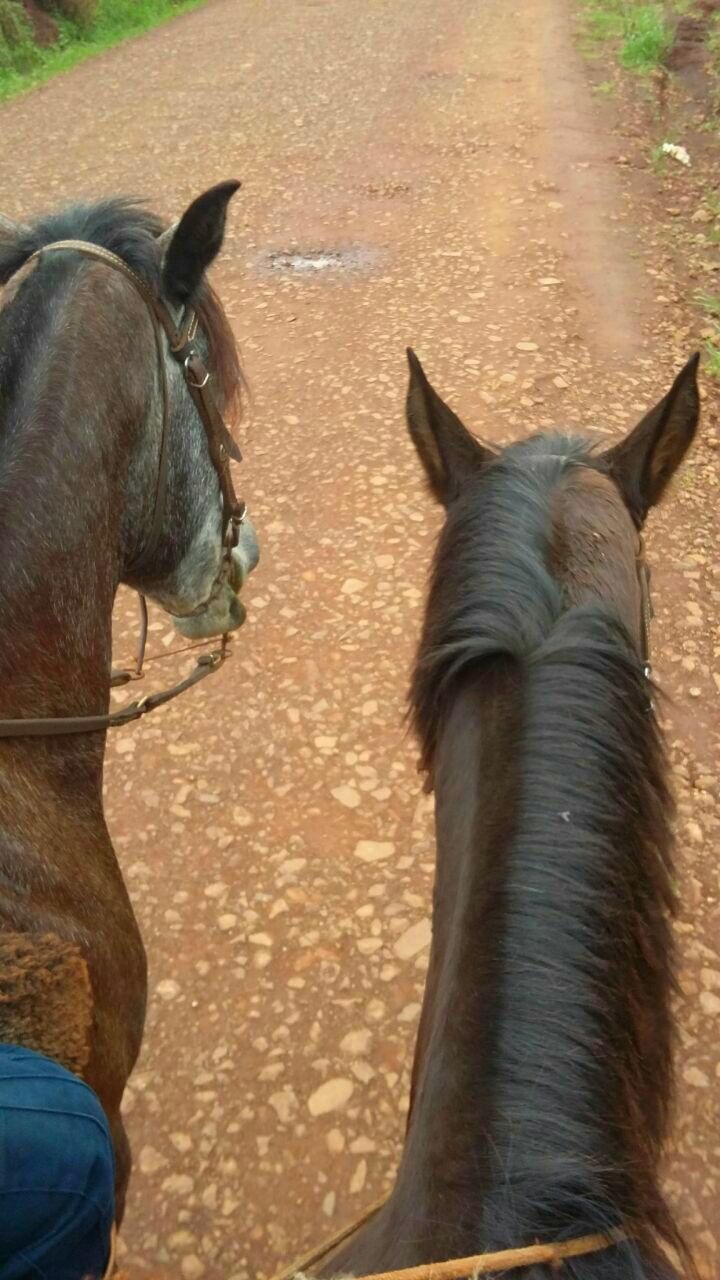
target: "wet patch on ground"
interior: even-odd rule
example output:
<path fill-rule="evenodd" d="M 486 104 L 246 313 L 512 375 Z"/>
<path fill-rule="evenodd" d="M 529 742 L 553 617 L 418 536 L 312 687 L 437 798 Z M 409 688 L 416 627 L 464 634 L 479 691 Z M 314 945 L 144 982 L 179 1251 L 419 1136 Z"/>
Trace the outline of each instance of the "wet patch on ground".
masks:
<path fill-rule="evenodd" d="M 377 250 L 364 246 L 355 246 L 347 248 L 295 248 L 287 250 L 272 250 L 262 254 L 258 260 L 258 265 L 264 273 L 297 275 L 314 277 L 324 274 L 337 274 L 350 271 L 354 272 L 370 270 L 377 262 L 379 256 Z"/>

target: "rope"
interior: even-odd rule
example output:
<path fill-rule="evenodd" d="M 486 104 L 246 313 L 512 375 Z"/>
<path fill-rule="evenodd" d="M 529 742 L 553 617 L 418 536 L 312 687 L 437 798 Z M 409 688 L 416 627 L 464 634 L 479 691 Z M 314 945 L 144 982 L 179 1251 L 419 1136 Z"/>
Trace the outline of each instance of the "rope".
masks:
<path fill-rule="evenodd" d="M 534 1245 L 440 1262 L 361 1276 L 356 1280 L 467 1280 L 472 1277 L 544 1263 L 558 1268 L 565 1259 L 601 1251 L 628 1238 L 624 1231 L 618 1230 L 605 1234 L 586 1235 L 568 1241 Z M 387 1201 L 383 1198 L 368 1209 L 363 1215 L 318 1248 L 313 1249 L 273 1276 L 271 1280 L 291 1280 L 305 1272 L 306 1268 L 323 1259 L 368 1221 Z"/>
<path fill-rule="evenodd" d="M 432 1263 L 365 1276 L 359 1280 L 466 1280 L 471 1277 L 543 1263 L 559 1268 L 563 1260 L 601 1251 L 628 1238 L 622 1230 L 608 1235 L 601 1234 L 589 1235 L 564 1242 L 541 1244 L 436 1263 Z"/>

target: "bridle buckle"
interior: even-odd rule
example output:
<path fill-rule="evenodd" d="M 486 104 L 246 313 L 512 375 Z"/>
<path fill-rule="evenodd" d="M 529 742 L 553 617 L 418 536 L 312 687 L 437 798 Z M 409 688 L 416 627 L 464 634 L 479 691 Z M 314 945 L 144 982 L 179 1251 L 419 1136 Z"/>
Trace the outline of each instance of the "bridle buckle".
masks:
<path fill-rule="evenodd" d="M 210 381 L 210 373 L 200 358 L 196 353 L 192 353 L 185 357 L 183 364 L 187 386 L 201 391 Z M 204 370 L 204 375 L 199 382 L 193 375 L 193 365 L 198 366 Z"/>

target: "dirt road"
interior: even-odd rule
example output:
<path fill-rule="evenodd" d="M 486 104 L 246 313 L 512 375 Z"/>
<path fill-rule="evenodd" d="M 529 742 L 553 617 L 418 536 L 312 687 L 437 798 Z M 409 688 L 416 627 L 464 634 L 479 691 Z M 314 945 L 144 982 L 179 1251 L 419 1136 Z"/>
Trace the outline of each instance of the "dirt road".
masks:
<path fill-rule="evenodd" d="M 403 1129 L 410 1059 L 424 976 L 433 858 L 430 817 L 403 722 L 405 689 L 437 518 L 425 496 L 403 425 L 404 346 L 415 345 L 438 386 L 481 434 L 498 442 L 547 423 L 579 423 L 610 435 L 633 424 L 693 349 L 680 291 L 658 283 L 644 228 L 633 212 L 636 177 L 623 165 L 609 107 L 594 103 L 572 40 L 566 0 L 415 0 L 414 5 L 321 0 L 269 5 L 258 0 L 211 0 L 206 7 L 3 108 L 2 209 L 19 217 L 72 196 L 138 191 L 170 217 L 203 186 L 232 175 L 243 178 L 217 283 L 234 321 L 253 395 L 241 481 L 263 539 L 264 560 L 248 592 L 250 620 L 224 673 L 150 722 L 111 739 L 107 773 L 108 817 L 150 952 L 152 1000 L 145 1049 L 127 1101 L 137 1163 L 123 1245 L 134 1268 L 162 1266 L 188 1280 L 241 1280 L 271 1270 L 354 1215 L 389 1185 Z M 718 794 L 717 652 L 711 636 L 720 594 L 716 452 L 704 443 L 697 450 L 672 501 L 652 522 L 649 538 L 657 615 L 653 639 L 658 677 L 675 700 L 668 731 L 680 789 L 683 975 L 679 1121 L 667 1182 L 695 1242 L 710 1249 L 720 1232 Z M 295 273 L 270 266 L 273 252 L 349 252 L 343 268 Z M 118 657 L 131 644 L 132 601 L 118 601 Z M 151 639 L 160 653 L 174 644 L 166 621 L 155 614 Z M 169 681 L 176 669 L 171 660 L 152 672 Z"/>

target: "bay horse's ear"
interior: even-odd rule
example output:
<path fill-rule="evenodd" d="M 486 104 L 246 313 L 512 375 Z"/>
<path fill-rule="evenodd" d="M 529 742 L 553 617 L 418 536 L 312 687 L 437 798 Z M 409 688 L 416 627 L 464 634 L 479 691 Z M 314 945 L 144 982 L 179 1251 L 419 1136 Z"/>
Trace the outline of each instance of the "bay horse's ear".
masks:
<path fill-rule="evenodd" d="M 191 299 L 199 287 L 204 273 L 214 260 L 221 249 L 225 228 L 227 209 L 230 200 L 240 187 L 238 181 L 228 181 L 214 187 L 196 199 L 185 212 L 176 226 L 158 239 L 163 252 L 162 281 L 163 291 L 170 301 L 184 305 Z"/>
<path fill-rule="evenodd" d="M 415 353 L 408 347 L 407 354 L 410 371 L 410 378 L 406 403 L 406 414 L 409 431 L 425 470 L 432 493 L 446 507 L 459 493 L 468 476 L 476 472 L 498 455 L 479 442 L 465 427 L 458 417 L 441 399 L 430 384 Z"/>
<path fill-rule="evenodd" d="M 698 424 L 700 407 L 697 378 L 700 355 L 696 352 L 676 378 L 669 392 L 642 420 L 624 440 L 604 453 L 602 458 L 619 488 L 631 513 L 638 524 L 643 522 L 650 508 L 660 500 L 668 484 L 693 441 Z"/>

